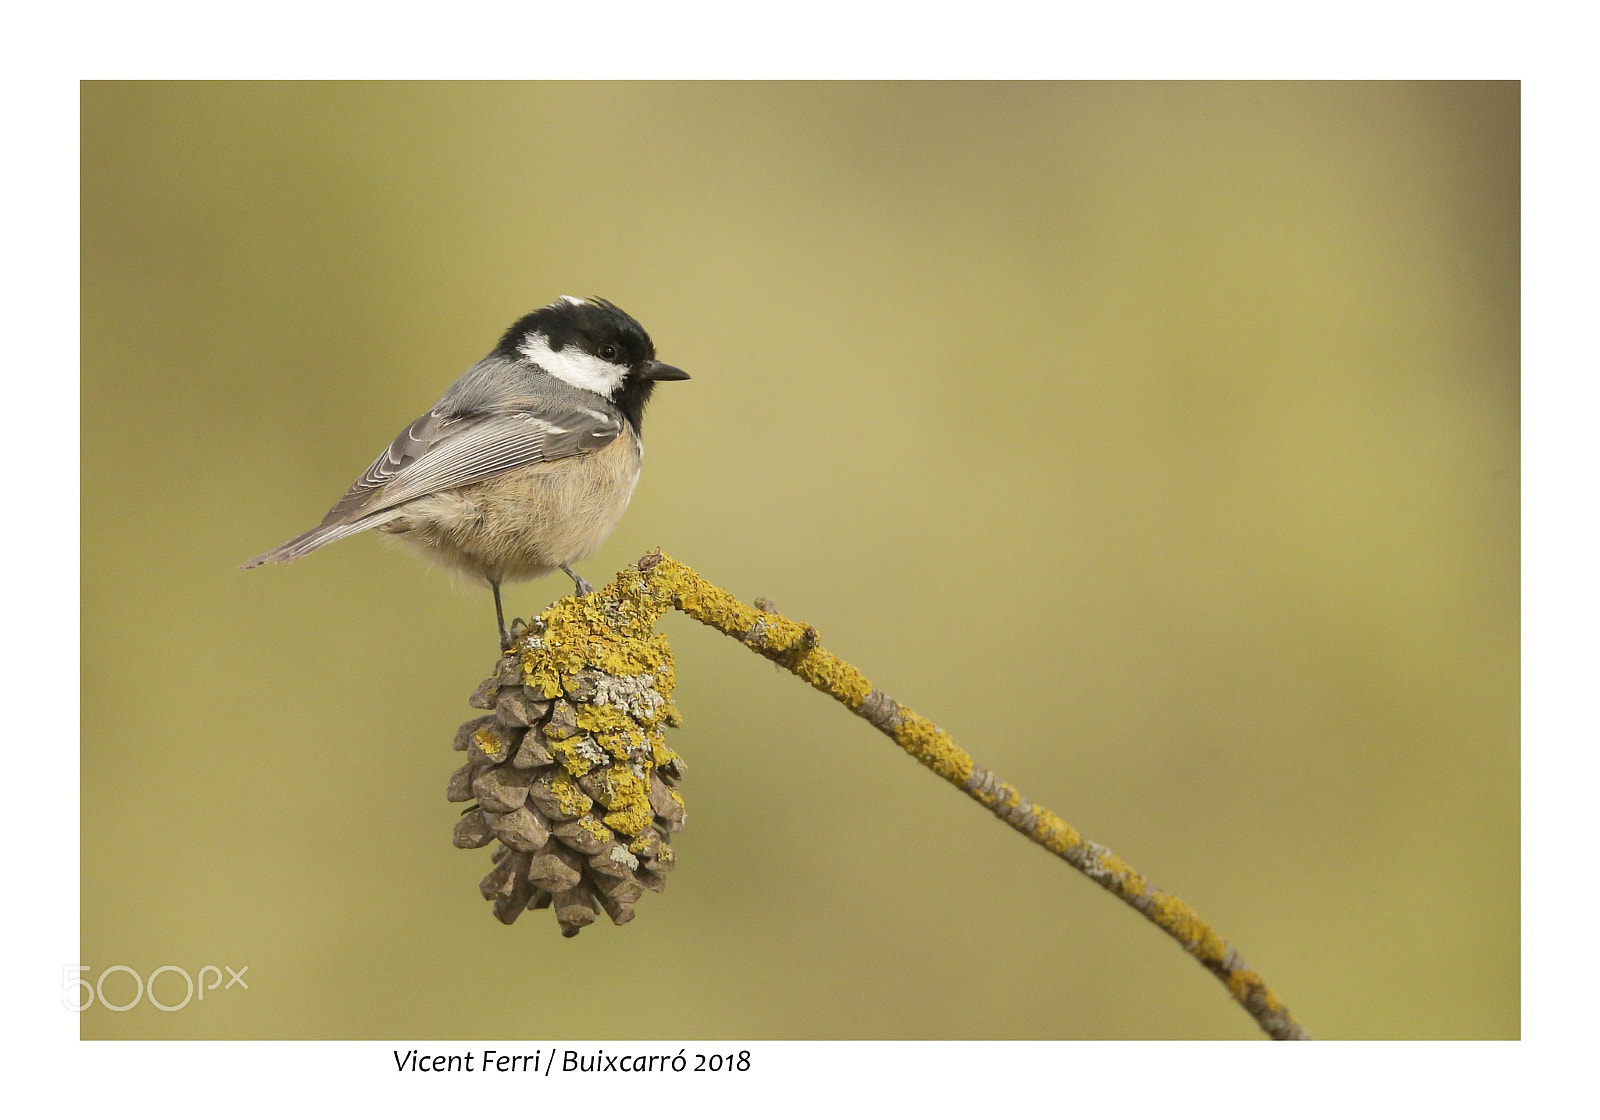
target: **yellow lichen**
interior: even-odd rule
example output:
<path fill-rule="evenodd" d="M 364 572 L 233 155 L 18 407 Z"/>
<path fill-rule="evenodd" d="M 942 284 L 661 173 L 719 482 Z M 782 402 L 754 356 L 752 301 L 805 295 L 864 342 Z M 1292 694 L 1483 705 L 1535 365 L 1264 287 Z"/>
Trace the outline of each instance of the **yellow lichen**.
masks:
<path fill-rule="evenodd" d="M 964 784 L 971 775 L 974 763 L 970 756 L 953 742 L 947 734 L 909 709 L 902 708 L 900 712 L 901 724 L 891 735 L 899 745 L 914 757 L 944 778 L 959 786 Z"/>
<path fill-rule="evenodd" d="M 652 732 L 650 739 L 652 761 L 658 767 L 681 762 L 680 757 L 673 751 L 665 745 L 664 737 L 658 732 Z"/>
<path fill-rule="evenodd" d="M 497 732 L 492 727 L 486 726 L 474 733 L 473 740 L 478 749 L 487 757 L 493 761 L 499 762 L 503 760 L 506 754 L 508 745 L 502 742 Z"/>
<path fill-rule="evenodd" d="M 584 741 L 580 736 L 549 742 L 550 753 L 562 766 L 565 772 L 573 776 L 584 776 L 593 768 L 594 762 L 580 754 L 579 746 Z"/>
<path fill-rule="evenodd" d="M 575 705 L 577 725 L 582 731 L 590 732 L 597 740 L 603 743 L 602 736 L 624 734 L 638 727 L 639 722 L 627 713 L 609 705 L 584 704 Z"/>
<path fill-rule="evenodd" d="M 550 780 L 551 788 L 563 813 L 578 818 L 593 806 L 593 800 L 578 787 L 572 776 L 560 769 L 554 771 Z"/>
<path fill-rule="evenodd" d="M 633 836 L 641 835 L 653 822 L 653 811 L 649 802 L 646 782 L 626 767 L 614 767 L 611 772 L 612 786 L 612 797 L 609 810 L 602 819 L 612 829 Z"/>

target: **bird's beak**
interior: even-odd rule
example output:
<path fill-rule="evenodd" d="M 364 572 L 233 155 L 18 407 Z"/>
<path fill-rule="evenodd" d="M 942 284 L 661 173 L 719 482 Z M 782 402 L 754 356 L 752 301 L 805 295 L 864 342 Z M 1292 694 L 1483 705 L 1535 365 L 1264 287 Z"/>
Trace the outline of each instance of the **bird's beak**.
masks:
<path fill-rule="evenodd" d="M 674 366 L 658 361 L 652 360 L 643 364 L 638 370 L 638 375 L 641 379 L 649 381 L 678 381 L 690 379 L 690 375 L 684 371 Z"/>

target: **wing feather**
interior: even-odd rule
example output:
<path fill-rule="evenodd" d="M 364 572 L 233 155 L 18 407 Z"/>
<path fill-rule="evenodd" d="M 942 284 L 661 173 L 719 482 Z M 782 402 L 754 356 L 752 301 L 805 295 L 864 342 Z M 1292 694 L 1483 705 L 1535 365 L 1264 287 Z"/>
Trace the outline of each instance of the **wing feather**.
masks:
<path fill-rule="evenodd" d="M 390 482 L 406 467 L 421 457 L 447 433 L 442 430 L 450 424 L 435 412 L 431 412 L 419 418 L 401 432 L 356 481 L 324 518 L 323 525 L 345 521 L 346 515 L 364 507 L 371 496 Z"/>
<path fill-rule="evenodd" d="M 567 403 L 557 408 L 462 415 L 442 411 L 442 405 L 414 421 L 393 440 L 313 529 L 242 565 L 247 568 L 270 562 L 286 562 L 333 541 L 390 520 L 385 513 L 406 502 L 431 494 L 464 486 L 528 464 L 570 457 L 604 448 L 621 434 L 626 421 L 610 406 Z"/>
<path fill-rule="evenodd" d="M 328 514 L 331 521 L 352 520 L 429 494 L 464 486 L 530 463 L 555 460 L 605 447 L 622 432 L 622 418 L 598 409 L 574 408 L 551 415 L 522 412 L 442 420 L 431 414 L 409 426 Z"/>

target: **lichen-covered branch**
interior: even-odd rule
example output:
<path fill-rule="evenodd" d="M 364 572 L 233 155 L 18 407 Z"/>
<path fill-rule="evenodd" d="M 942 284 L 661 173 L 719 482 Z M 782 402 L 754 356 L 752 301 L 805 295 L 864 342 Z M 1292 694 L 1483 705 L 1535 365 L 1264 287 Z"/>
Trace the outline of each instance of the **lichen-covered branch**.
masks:
<path fill-rule="evenodd" d="M 872 686 L 861 672 L 823 647 L 815 628 L 746 604 L 690 569 L 657 550 L 638 561 L 637 576 L 626 571 L 597 597 L 617 605 L 611 609 L 649 613 L 652 621 L 671 607 L 734 638 L 833 698 L 889 736 L 910 755 L 993 812 L 1001 820 L 1062 859 L 1144 915 L 1211 971 L 1268 1035 L 1275 1039 L 1305 1039 L 1309 1037 L 1257 972 L 1249 968 L 1234 949 L 1184 901 L 1156 887 L 1111 851 L 1084 838 L 1069 824 L 978 764 L 940 728 Z"/>
<path fill-rule="evenodd" d="M 563 598 L 516 634 L 512 647 L 470 702 L 493 713 L 463 724 L 455 743 L 467 759 L 452 777 L 447 797 L 474 803 L 455 826 L 455 844 L 472 849 L 498 841 L 494 867 L 479 886 L 501 921 L 511 924 L 522 911 L 552 907 L 563 933 L 571 937 L 604 911 L 617 924 L 630 920 L 643 890 L 662 890 L 674 857 L 667 839 L 683 826 L 682 761 L 664 742 L 663 729 L 679 722 L 670 700 L 674 674 L 670 648 L 653 627 L 673 608 L 730 636 L 834 698 L 899 744 L 906 752 L 1028 837 L 1131 905 L 1216 975 L 1267 1034 L 1278 1040 L 1308 1037 L 1258 974 L 1184 901 L 1156 887 L 1109 850 L 1084 838 L 1068 824 L 977 763 L 942 730 L 874 687 L 861 672 L 822 646 L 815 628 L 786 618 L 764 601 L 749 606 L 657 550 L 589 596 Z"/>

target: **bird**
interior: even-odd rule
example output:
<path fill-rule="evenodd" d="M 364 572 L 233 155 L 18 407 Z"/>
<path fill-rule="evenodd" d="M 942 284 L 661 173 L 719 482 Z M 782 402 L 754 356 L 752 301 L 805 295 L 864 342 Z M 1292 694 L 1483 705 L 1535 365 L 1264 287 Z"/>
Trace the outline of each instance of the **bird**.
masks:
<path fill-rule="evenodd" d="M 510 646 L 500 591 L 503 582 L 537 578 L 560 570 L 573 580 L 576 595 L 587 596 L 594 590 L 570 565 L 593 554 L 616 528 L 632 497 L 643 463 L 642 418 L 657 382 L 688 380 L 687 372 L 656 359 L 654 342 L 635 318 L 605 299 L 564 296 L 515 320 L 486 357 L 466 370 L 429 410 L 401 432 L 313 528 L 240 565 L 244 569 L 293 561 L 327 544 L 372 528 L 391 535 L 429 560 L 486 583 L 493 592 L 501 650 Z"/>

